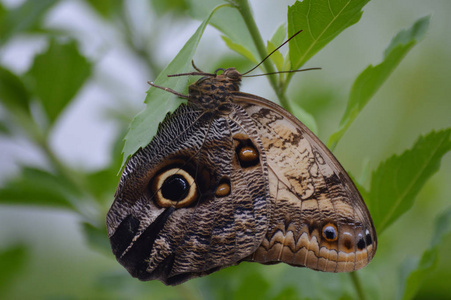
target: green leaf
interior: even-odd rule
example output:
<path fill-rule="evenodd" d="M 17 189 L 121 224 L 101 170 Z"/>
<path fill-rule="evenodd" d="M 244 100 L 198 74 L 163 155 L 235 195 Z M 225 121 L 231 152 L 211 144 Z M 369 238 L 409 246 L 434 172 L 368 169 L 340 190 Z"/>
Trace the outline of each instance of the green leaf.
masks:
<path fill-rule="evenodd" d="M 443 240 L 445 236 L 451 233 L 451 208 L 448 208 L 436 218 L 435 226 L 434 235 L 431 241 L 431 246 L 434 247 L 438 246 Z"/>
<path fill-rule="evenodd" d="M 281 24 L 276 30 L 273 35 L 270 41 L 271 41 L 272 44 L 276 46 L 280 46 L 285 40 L 287 32 L 286 26 L 285 24 Z"/>
<path fill-rule="evenodd" d="M 106 196 L 113 196 L 114 191 L 118 183 L 117 168 L 109 167 L 110 168 L 100 170 L 92 173 L 87 174 L 86 181 L 86 186 L 91 194 L 97 199 L 102 200 Z"/>
<path fill-rule="evenodd" d="M 212 25 L 220 31 L 234 44 L 239 45 L 253 55 L 251 61 L 255 62 L 260 60 L 260 56 L 256 48 L 252 38 L 242 17 L 238 10 L 234 7 L 227 7 L 217 12 L 212 18 L 210 24 Z M 190 6 L 190 15 L 197 19 L 203 20 L 215 6 L 228 3 L 230 1 L 216 0 L 189 0 Z"/>
<path fill-rule="evenodd" d="M 350 94 L 346 110 L 341 120 L 339 130 L 331 136 L 328 143 L 329 147 L 333 149 L 354 120 L 360 112 L 386 80 L 392 72 L 414 45 L 423 38 L 428 27 L 430 17 L 423 17 L 416 22 L 407 30 L 403 30 L 395 36 L 385 51 L 383 62 L 376 66 L 369 66 L 358 76 L 353 85 Z"/>
<path fill-rule="evenodd" d="M 251 61 L 255 63 L 257 63 L 257 62 L 252 53 L 246 48 L 240 44 L 235 43 L 229 38 L 223 35 L 221 37 L 229 48 L 234 51 L 240 54 Z"/>
<path fill-rule="evenodd" d="M 111 201 L 114 197 L 114 192 L 118 184 L 119 178 L 118 170 L 121 166 L 122 158 L 123 137 L 125 133 L 125 127 L 118 132 L 110 151 L 111 160 L 107 168 L 99 170 L 86 174 L 84 184 L 90 194 L 94 196 L 95 200 L 102 205 L 108 204 L 108 207 L 111 203 Z"/>
<path fill-rule="evenodd" d="M 424 38 L 429 27 L 430 21 L 430 16 L 426 16 L 417 20 L 409 29 L 403 30 L 396 35 L 393 39 L 390 44 L 384 52 L 384 57 L 387 57 L 396 48 L 400 45 L 407 45 L 414 41 L 418 41 Z"/>
<path fill-rule="evenodd" d="M 270 57 L 271 61 L 274 63 L 278 71 L 282 71 L 283 69 L 284 62 L 284 58 L 282 54 L 277 49 Z M 267 44 L 266 49 L 268 54 L 275 50 L 277 47 L 277 45 L 274 45 L 271 41 L 267 41 Z"/>
<path fill-rule="evenodd" d="M 146 106 L 132 121 L 128 132 L 125 138 L 125 144 L 123 150 L 123 167 L 128 158 L 141 148 L 149 144 L 156 132 L 160 123 L 169 112 L 173 112 L 184 101 L 178 98 L 173 94 L 160 89 L 151 87 L 148 92 L 145 100 Z M 183 76 L 168 78 L 167 75 L 187 72 L 192 68 L 191 63 L 201 37 L 211 17 L 220 7 L 216 7 L 211 13 L 208 18 L 204 20 L 195 32 L 186 43 L 177 55 L 155 80 L 155 84 L 165 87 L 170 87 L 177 91 L 187 91 L 188 76 Z"/>
<path fill-rule="evenodd" d="M 74 206 L 72 197 L 78 192 L 64 177 L 52 174 L 46 171 L 29 167 L 22 168 L 22 173 L 16 178 L 6 183 L 0 190 L 0 204 L 21 205 L 29 205 L 44 206 L 56 208 L 63 208 L 73 210 Z"/>
<path fill-rule="evenodd" d="M 20 33 L 38 29 L 43 18 L 48 9 L 58 2 L 58 0 L 42 0 L 38 1 L 34 0 L 28 0 L 21 5 L 11 10 L 5 11 L 0 16 L 0 44 L 4 44 L 11 37 Z"/>
<path fill-rule="evenodd" d="M 318 126 L 315 119 L 312 115 L 302 108 L 298 102 L 297 102 L 292 101 L 290 106 L 290 110 L 293 115 L 304 123 L 314 134 L 318 134 Z"/>
<path fill-rule="evenodd" d="M 111 248 L 107 233 L 106 226 L 104 225 L 100 228 L 97 227 L 89 223 L 83 221 L 82 226 L 83 230 L 86 238 L 89 244 L 96 249 L 100 250 L 104 253 L 110 254 L 111 252 Z"/>
<path fill-rule="evenodd" d="M 439 168 L 441 159 L 447 152 L 451 150 L 451 128 L 437 132 L 433 131 L 424 137 L 420 137 L 413 147 L 400 155 L 395 155 L 380 164 L 376 171 L 372 172 L 371 186 L 367 203 L 369 206 L 375 226 L 379 234 L 383 232 L 387 227 L 412 207 L 415 198 L 425 183 Z"/>
<path fill-rule="evenodd" d="M 298 69 L 315 54 L 332 40 L 340 33 L 348 27 L 358 22 L 362 14 L 362 9 L 370 0 L 305 0 L 296 3 L 288 8 L 288 36 L 291 36 L 300 30 L 305 31 L 289 42 L 289 54 L 292 64 L 292 69 Z"/>
<path fill-rule="evenodd" d="M 287 32 L 285 24 L 281 24 L 277 29 L 273 35 L 270 41 L 267 42 L 267 48 L 266 46 L 267 52 L 268 54 L 281 45 L 284 41 L 286 36 L 286 32 Z M 271 54 L 271 59 L 276 66 L 279 72 L 280 71 L 284 70 L 285 64 L 285 60 L 283 56 L 280 52 L 281 51 L 276 51 L 272 56 Z"/>
<path fill-rule="evenodd" d="M 178 13 L 178 14 L 182 13 L 187 10 L 188 10 L 189 6 L 188 5 L 187 0 L 167 0 L 163 1 L 159 0 L 151 0 L 152 6 L 158 16 L 159 15 L 170 13 L 175 14 L 173 13 Z"/>
<path fill-rule="evenodd" d="M 0 66 L 0 100 L 3 105 L 12 111 L 19 110 L 28 114 L 30 113 L 29 108 L 30 96 L 22 80 L 16 75 L 7 69 Z"/>
<path fill-rule="evenodd" d="M 353 173 L 348 172 L 348 173 L 358 190 L 362 197 L 365 201 L 369 198 L 369 193 L 367 189 L 360 183 L 363 181 L 356 180 L 356 178 L 351 174 Z M 364 171 L 365 173 L 365 170 Z"/>
<path fill-rule="evenodd" d="M 230 67 L 234 67 L 238 70 L 247 70 L 254 66 L 255 64 L 253 63 L 248 59 L 242 56 L 237 56 L 233 54 L 229 54 L 231 55 L 224 55 L 215 60 L 215 66 L 226 68 Z"/>
<path fill-rule="evenodd" d="M 445 236 L 451 233 L 451 208 L 440 215 L 436 220 L 434 234 L 432 239 L 430 248 L 424 252 L 419 262 L 413 263 L 407 260 L 403 265 L 401 271 L 401 281 L 403 284 L 400 289 L 402 292 L 402 299 L 404 300 L 413 299 L 420 288 L 423 281 L 437 265 L 438 259 L 438 247 Z"/>
<path fill-rule="evenodd" d="M 45 52 L 36 56 L 32 66 L 27 75 L 27 78 L 31 84 L 34 94 L 38 96 L 49 119 L 53 123 L 62 111 L 77 93 L 91 73 L 92 65 L 79 51 L 78 47 L 75 41 L 71 41 L 63 44 L 51 39 L 49 47 Z"/>
<path fill-rule="evenodd" d="M 11 132 L 7 124 L 6 125 L 6 121 L 0 119 L 0 133 L 6 135 L 10 134 Z"/>
<path fill-rule="evenodd" d="M 24 267 L 28 257 L 28 252 L 26 247 L 22 245 L 18 245 L 11 247 L 7 248 L 0 251 L 0 296 L 7 290 L 11 283 L 18 274 Z"/>
<path fill-rule="evenodd" d="M 270 289 L 270 284 L 260 273 L 256 272 L 249 274 L 243 278 L 241 284 L 234 290 L 234 294 L 232 299 L 240 300 L 259 299 L 263 299 L 267 298 L 267 294 Z"/>
<path fill-rule="evenodd" d="M 87 3 L 101 16 L 105 18 L 110 18 L 120 11 L 123 7 L 123 0 L 86 0 Z"/>
<path fill-rule="evenodd" d="M 403 284 L 402 287 L 404 287 L 402 299 L 405 300 L 413 298 L 420 288 L 422 282 L 429 273 L 436 267 L 438 259 L 438 252 L 435 248 L 433 249 L 429 249 L 424 252 L 419 262 L 417 262 L 410 260 L 406 260 L 403 264 L 400 272 Z"/>
<path fill-rule="evenodd" d="M 4 5 L 0 2 L 0 21 L 1 23 L 7 13 L 8 12 Z"/>
<path fill-rule="evenodd" d="M 300 300 L 301 298 L 298 293 L 298 292 L 295 288 L 291 286 L 287 286 L 278 294 L 272 299 L 275 300 Z"/>

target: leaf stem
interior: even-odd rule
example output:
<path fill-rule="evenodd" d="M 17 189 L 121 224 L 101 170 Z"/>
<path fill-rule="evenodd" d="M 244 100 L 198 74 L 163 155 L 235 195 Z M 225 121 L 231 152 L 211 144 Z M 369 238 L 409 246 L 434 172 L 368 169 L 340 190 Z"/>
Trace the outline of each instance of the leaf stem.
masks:
<path fill-rule="evenodd" d="M 260 33 L 253 17 L 249 4 L 247 0 L 237 0 L 235 6 L 238 10 L 243 18 L 250 33 L 261 59 L 263 59 L 267 54 L 266 48 Z M 281 105 L 289 111 L 289 103 L 284 93 L 285 89 L 278 85 L 276 75 L 268 75 L 268 79 L 278 98 Z M 267 72 L 270 73 L 276 72 L 270 60 L 265 60 L 263 64 Z"/>
<path fill-rule="evenodd" d="M 77 212 L 85 218 L 89 223 L 98 225 L 100 208 L 95 200 L 91 196 L 85 183 L 84 178 L 64 164 L 56 155 L 49 145 L 48 140 L 48 135 L 46 132 L 45 134 L 33 137 L 35 142 L 46 155 L 55 173 L 66 178 L 73 186 L 77 192 L 72 199 L 71 195 L 67 195 L 67 200 Z"/>
<path fill-rule="evenodd" d="M 357 272 L 354 271 L 349 273 L 351 280 L 357 293 L 358 297 L 358 299 L 362 300 L 366 300 L 366 297 L 363 291 L 363 290 L 360 279 Z"/>
<path fill-rule="evenodd" d="M 122 35 L 125 41 L 131 49 L 140 59 L 144 61 L 150 71 L 154 74 L 158 74 L 161 72 L 161 68 L 155 59 L 152 55 L 153 51 L 149 51 L 146 47 L 146 43 L 143 43 L 144 40 L 151 40 L 156 38 L 154 36 L 144 37 L 140 36 L 136 37 L 137 33 L 132 29 L 132 25 L 130 21 L 131 17 L 128 13 L 128 10 L 124 1 L 118 17 L 120 22 L 122 26 Z"/>

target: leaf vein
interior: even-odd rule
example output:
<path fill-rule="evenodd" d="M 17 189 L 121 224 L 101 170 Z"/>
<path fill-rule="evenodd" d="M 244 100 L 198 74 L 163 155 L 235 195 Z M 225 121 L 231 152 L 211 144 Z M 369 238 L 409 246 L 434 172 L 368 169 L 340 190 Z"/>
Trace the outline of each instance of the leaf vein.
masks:
<path fill-rule="evenodd" d="M 320 33 L 317 38 L 314 38 L 312 33 L 311 35 L 313 39 L 313 41 L 309 47 L 302 56 L 300 60 L 298 61 L 302 62 L 310 51 L 313 49 L 321 38 L 321 37 L 329 28 L 335 21 L 338 17 L 346 8 L 349 4 L 350 4 L 351 0 L 349 0 L 342 8 L 335 17 L 334 14 L 332 19 L 327 26 L 325 26 L 323 30 Z M 309 24 L 310 20 L 307 17 L 308 22 L 306 23 Z M 310 8 L 309 6 L 309 10 L 310 12 Z"/>
<path fill-rule="evenodd" d="M 386 216 L 383 220 L 380 226 L 380 228 L 384 228 L 390 219 L 391 215 L 393 215 L 396 210 L 399 206 L 404 198 L 406 197 L 408 193 L 413 187 L 417 182 L 427 167 L 436 155 L 441 147 L 443 142 L 443 137 L 441 141 L 439 144 L 438 144 L 434 151 L 424 163 L 421 169 L 422 171 L 418 172 L 411 181 L 407 188 L 406 188 L 399 194 L 402 194 L 396 198 L 398 198 L 390 209 Z M 398 189 L 397 181 L 396 184 L 395 189 Z M 395 176 L 396 180 L 401 176 Z M 398 173 L 399 172 L 399 168 L 398 167 L 397 172 Z"/>

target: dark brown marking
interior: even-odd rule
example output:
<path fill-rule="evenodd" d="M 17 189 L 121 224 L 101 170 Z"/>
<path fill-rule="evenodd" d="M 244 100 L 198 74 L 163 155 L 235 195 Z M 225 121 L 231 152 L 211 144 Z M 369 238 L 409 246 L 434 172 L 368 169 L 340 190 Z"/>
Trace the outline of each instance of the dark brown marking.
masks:
<path fill-rule="evenodd" d="M 366 245 L 363 236 L 359 235 L 359 240 L 357 244 L 357 248 L 360 250 L 364 249 Z"/>
<path fill-rule="evenodd" d="M 352 241 L 348 238 L 345 239 L 343 244 L 345 248 L 349 250 L 352 249 L 353 245 Z"/>
<path fill-rule="evenodd" d="M 366 238 L 365 236 L 366 240 L 366 244 L 368 245 L 371 245 L 373 243 L 371 235 L 367 229 L 366 231 Z"/>

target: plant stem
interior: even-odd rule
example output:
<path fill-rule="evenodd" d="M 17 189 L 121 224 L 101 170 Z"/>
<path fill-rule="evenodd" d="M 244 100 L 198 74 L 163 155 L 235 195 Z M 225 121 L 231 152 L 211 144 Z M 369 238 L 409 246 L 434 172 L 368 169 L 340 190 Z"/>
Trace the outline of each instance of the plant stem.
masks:
<path fill-rule="evenodd" d="M 237 5 L 236 6 L 242 16 L 245 23 L 253 40 L 261 59 L 265 58 L 267 55 L 267 51 L 260 33 L 253 17 L 249 4 L 247 0 L 236 0 Z M 278 98 L 281 105 L 287 109 L 289 109 L 289 103 L 284 93 L 285 88 L 278 86 L 276 75 L 268 75 L 268 79 L 276 94 Z M 264 60 L 263 64 L 265 68 L 268 73 L 275 72 L 274 66 L 272 64 L 269 60 Z"/>
<path fill-rule="evenodd" d="M 132 51 L 134 51 L 136 55 L 146 63 L 148 69 L 154 74 L 158 74 L 161 72 L 161 68 L 155 60 L 153 56 L 151 55 L 152 51 L 149 51 L 143 43 L 144 37 L 136 37 L 136 33 L 133 29 L 130 21 L 131 17 L 128 13 L 128 10 L 125 2 L 124 2 L 120 11 L 119 17 L 122 27 L 122 34 L 125 41 L 128 45 Z M 154 37 L 150 37 L 151 40 Z"/>
<path fill-rule="evenodd" d="M 34 136 L 34 140 L 45 154 L 49 160 L 50 164 L 57 175 L 62 176 L 68 180 L 73 186 L 77 190 L 77 194 L 72 198 L 68 196 L 68 201 L 76 211 L 92 224 L 97 224 L 99 219 L 98 213 L 100 212 L 100 208 L 97 203 L 90 194 L 85 184 L 84 179 L 76 172 L 67 167 L 56 155 L 49 145 L 48 140 L 48 133 L 43 134 L 38 136 Z"/>
<path fill-rule="evenodd" d="M 353 271 L 355 272 L 350 272 L 349 274 L 351 278 L 351 280 L 357 293 L 359 299 L 362 300 L 366 300 L 365 294 L 364 294 L 360 280 L 359 276 L 358 276 L 357 272 Z"/>

